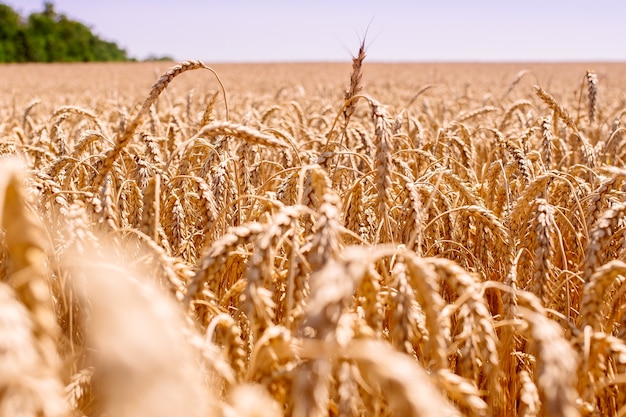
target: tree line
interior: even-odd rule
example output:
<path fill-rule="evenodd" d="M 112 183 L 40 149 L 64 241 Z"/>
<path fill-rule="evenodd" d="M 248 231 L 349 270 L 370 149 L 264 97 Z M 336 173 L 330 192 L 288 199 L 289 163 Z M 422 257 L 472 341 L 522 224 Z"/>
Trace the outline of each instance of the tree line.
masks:
<path fill-rule="evenodd" d="M 0 62 L 83 62 L 106 61 L 127 61 L 129 58 L 126 51 L 113 42 L 106 41 L 93 34 L 90 28 L 81 23 L 56 12 L 53 3 L 45 2 L 43 12 L 33 13 L 24 18 L 9 6 L 0 2 Z"/>

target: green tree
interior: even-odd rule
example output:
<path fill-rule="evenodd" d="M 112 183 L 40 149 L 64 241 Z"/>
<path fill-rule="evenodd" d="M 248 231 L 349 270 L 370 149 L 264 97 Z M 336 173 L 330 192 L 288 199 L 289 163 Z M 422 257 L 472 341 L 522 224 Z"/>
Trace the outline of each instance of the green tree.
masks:
<path fill-rule="evenodd" d="M 19 44 L 21 27 L 20 16 L 10 7 L 0 3 L 0 62 L 13 62 L 18 61 Z"/>
<path fill-rule="evenodd" d="M 29 61 L 40 62 L 48 62 L 48 54 L 47 41 L 54 23 L 50 18 L 40 13 L 34 13 L 29 16 L 28 21 L 28 25 L 26 29 L 26 35 L 28 59 Z"/>
<path fill-rule="evenodd" d="M 62 17 L 59 22 L 59 30 L 58 32 L 59 38 L 66 48 L 65 53 L 64 60 L 70 62 L 85 62 L 98 60 L 92 47 L 91 42 L 94 37 L 90 30 L 81 23 Z"/>
<path fill-rule="evenodd" d="M 129 59 L 125 50 L 121 49 L 116 43 L 103 40 L 94 34 L 89 27 L 64 15 L 57 13 L 53 2 L 45 2 L 43 12 L 33 13 L 24 20 L 9 6 L 0 3 L 0 62 L 74 62 L 105 61 L 124 61 Z"/>

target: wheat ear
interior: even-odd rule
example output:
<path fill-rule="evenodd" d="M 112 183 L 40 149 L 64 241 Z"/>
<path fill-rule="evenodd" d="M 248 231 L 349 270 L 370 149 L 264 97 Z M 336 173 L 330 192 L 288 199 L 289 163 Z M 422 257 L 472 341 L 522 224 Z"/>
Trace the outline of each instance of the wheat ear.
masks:
<path fill-rule="evenodd" d="M 100 188 L 106 176 L 122 151 L 130 141 L 141 122 L 145 114 L 156 101 L 160 95 L 176 76 L 188 71 L 199 69 L 206 69 L 215 74 L 224 94 L 224 98 L 226 101 L 225 91 L 220 79 L 213 70 L 200 61 L 185 61 L 171 68 L 158 79 L 152 87 L 147 98 L 146 98 L 137 114 L 119 137 L 118 137 L 114 146 L 107 154 L 94 181 L 94 186 L 96 189 Z M 228 120 L 228 106 L 227 108 L 227 118 Z"/>
<path fill-rule="evenodd" d="M 0 397 L 16 395 L 13 401 L 17 401 L 21 398 L 32 407 L 33 415 L 52 416 L 61 416 L 65 413 L 59 377 L 60 365 L 57 349 L 59 330 L 53 308 L 53 298 L 49 286 L 50 272 L 48 271 L 45 251 L 46 243 L 42 228 L 29 203 L 25 187 L 25 169 L 17 160 L 4 160 L 0 166 L 0 180 L 2 227 L 5 232 L 5 239 L 8 255 L 8 274 L 7 282 L 15 292 L 1 286 L 3 310 L 1 319 L 3 339 L 7 336 L 6 342 L 8 350 L 0 348 L 0 357 L 5 356 L 2 369 L 9 373 L 3 377 L 0 389 L 3 393 Z M 17 404 L 0 399 L 0 414 L 10 415 L 14 411 L 20 416 L 24 409 L 13 409 Z M 10 323 L 14 324 L 16 328 L 9 330 L 16 335 L 5 334 Z M 12 355 L 17 355 L 15 364 L 6 362 Z M 18 384 L 23 377 L 26 386 L 20 388 Z M 22 391 L 31 384 L 31 394 Z M 22 303 L 18 308 L 14 297 Z M 12 375 L 11 369 L 17 371 L 17 375 Z M 28 383 L 28 376 L 34 379 Z M 20 351 L 12 352 L 15 348 Z"/>
<path fill-rule="evenodd" d="M 588 109 L 589 123 L 592 124 L 594 123 L 597 110 L 598 83 L 597 75 L 592 70 L 586 70 L 586 77 L 588 88 Z"/>
<path fill-rule="evenodd" d="M 365 51 L 365 40 L 364 38 L 359 47 L 358 54 L 352 58 L 352 70 L 350 80 L 350 84 L 344 95 L 344 100 L 350 103 L 344 107 L 343 113 L 344 117 L 344 127 L 348 125 L 350 119 L 356 108 L 357 102 L 351 99 L 360 93 L 362 89 L 362 85 L 361 81 L 362 77 L 362 65 L 366 56 Z"/>

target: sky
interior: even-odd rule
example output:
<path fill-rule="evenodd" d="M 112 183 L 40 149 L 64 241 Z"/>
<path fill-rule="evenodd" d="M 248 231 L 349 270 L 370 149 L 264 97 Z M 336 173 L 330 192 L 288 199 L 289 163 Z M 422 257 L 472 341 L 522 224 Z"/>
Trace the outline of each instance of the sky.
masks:
<path fill-rule="evenodd" d="M 217 62 L 349 61 L 366 32 L 367 58 L 369 62 L 430 62 L 463 61 L 477 62 L 566 61 L 626 61 L 626 1 L 620 0 L 413 0 L 313 0 L 309 1 L 267 0 L 105 0 L 55 0 L 54 4 L 57 12 L 84 23 L 103 39 L 116 42 L 133 57 L 143 59 L 150 55 L 169 56 L 177 60 L 194 59 Z M 43 9 L 43 0 L 0 0 L 24 16 Z"/>

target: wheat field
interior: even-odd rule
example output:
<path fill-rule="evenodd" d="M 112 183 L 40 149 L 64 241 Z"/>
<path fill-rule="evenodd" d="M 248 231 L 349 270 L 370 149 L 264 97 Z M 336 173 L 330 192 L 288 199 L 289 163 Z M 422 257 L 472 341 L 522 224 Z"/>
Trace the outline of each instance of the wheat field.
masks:
<path fill-rule="evenodd" d="M 345 64 L 237 64 L 207 66 L 203 62 L 0 66 L 0 299 L 0 416 L 217 416 L 232 417 L 311 416 L 626 416 L 626 221 L 626 134 L 621 120 L 626 112 L 625 64 L 369 64 L 362 48 Z"/>

